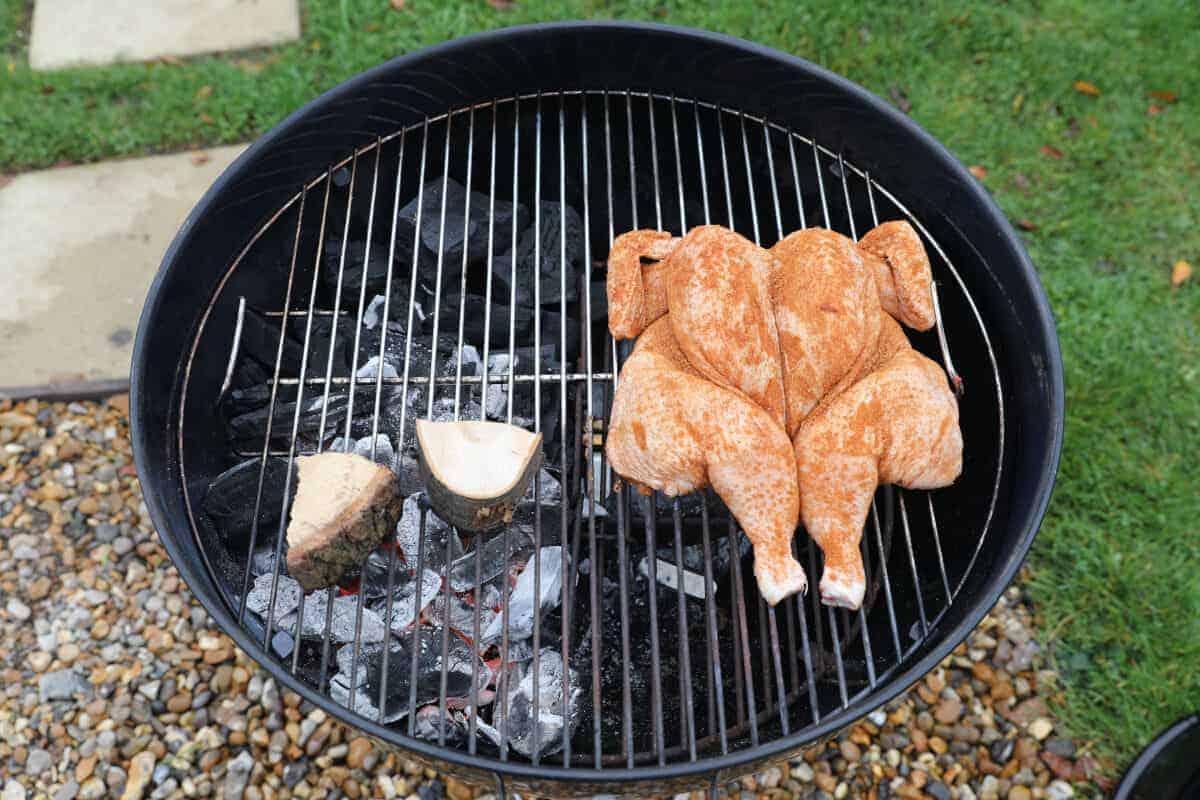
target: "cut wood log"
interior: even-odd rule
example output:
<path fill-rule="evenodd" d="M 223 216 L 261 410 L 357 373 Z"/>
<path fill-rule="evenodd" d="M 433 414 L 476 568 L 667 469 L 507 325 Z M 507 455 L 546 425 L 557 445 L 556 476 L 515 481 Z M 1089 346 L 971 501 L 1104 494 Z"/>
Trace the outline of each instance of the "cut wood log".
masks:
<path fill-rule="evenodd" d="M 298 482 L 287 531 L 287 570 L 307 592 L 336 584 L 348 571 L 362 563 L 396 527 L 402 507 L 395 476 L 390 470 L 358 455 L 332 452 L 298 458 Z"/>
<path fill-rule="evenodd" d="M 438 422 L 419 420 L 416 424 L 421 472 L 431 504 L 440 517 L 461 529 L 475 531 L 490 529 L 511 520 L 513 511 L 540 466 L 542 459 L 542 435 L 513 425 L 483 421 Z"/>

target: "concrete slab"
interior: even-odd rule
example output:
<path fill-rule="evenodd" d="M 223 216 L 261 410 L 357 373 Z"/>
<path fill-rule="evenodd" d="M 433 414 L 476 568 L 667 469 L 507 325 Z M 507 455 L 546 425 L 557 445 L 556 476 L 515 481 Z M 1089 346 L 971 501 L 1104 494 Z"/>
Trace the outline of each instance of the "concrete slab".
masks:
<path fill-rule="evenodd" d="M 97 380 L 128 377 L 133 336 L 147 289 L 164 252 L 190 208 L 243 147 L 233 146 L 204 151 L 55 169 L 19 175 L 0 191 L 0 388 L 59 382 L 67 376 Z"/>
<path fill-rule="evenodd" d="M 54 69 L 68 66 L 148 60 L 165 56 L 181 56 L 265 46 L 296 39 L 300 34 L 300 15 L 297 0 L 35 0 L 30 48 L 30 65 L 35 69 Z"/>

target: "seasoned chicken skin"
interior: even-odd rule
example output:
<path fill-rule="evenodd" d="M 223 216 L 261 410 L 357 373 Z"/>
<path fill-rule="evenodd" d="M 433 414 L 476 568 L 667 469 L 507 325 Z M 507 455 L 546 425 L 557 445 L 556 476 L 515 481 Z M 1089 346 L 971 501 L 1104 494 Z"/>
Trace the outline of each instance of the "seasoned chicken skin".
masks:
<path fill-rule="evenodd" d="M 921 331 L 934 326 L 931 268 L 919 237 L 906 222 L 887 222 L 873 229 L 858 243 L 829 230 L 808 229 L 792 233 L 767 252 L 727 229 L 705 225 L 678 239 L 658 231 L 633 231 L 615 240 L 609 264 L 609 325 L 616 339 L 642 336 L 621 372 L 607 447 L 615 470 L 636 484 L 674 495 L 713 485 L 746 531 L 755 549 L 755 569 L 761 593 L 771 604 L 805 585 L 803 572 L 790 554 L 792 498 L 798 497 L 800 519 L 826 555 L 820 591 L 825 604 L 858 608 L 866 591 L 859 542 L 875 489 L 881 482 L 922 489 L 949 485 L 962 470 L 962 443 L 956 401 L 939 366 L 913 350 L 897 321 Z M 790 440 L 791 466 L 779 463 L 780 439 Z"/>
<path fill-rule="evenodd" d="M 782 369 L 770 285 L 778 266 L 771 255 L 742 236 L 719 226 L 700 226 L 678 240 L 656 231 L 634 231 L 617 238 L 610 257 L 609 294 L 610 330 L 617 339 L 636 337 L 650 323 L 667 313 L 676 340 L 690 367 L 718 385 L 738 390 L 766 410 L 782 427 L 785 413 Z"/>
<path fill-rule="evenodd" d="M 605 448 L 614 470 L 640 488 L 658 490 L 671 497 L 712 486 L 744 529 L 755 551 L 755 572 L 761 595 L 772 605 L 792 593 L 806 590 L 806 573 L 791 555 L 791 544 L 798 520 L 799 504 L 793 448 L 781 426 L 747 396 L 706 379 L 692 367 L 676 341 L 668 318 L 661 318 L 645 329 L 621 371 Z"/>

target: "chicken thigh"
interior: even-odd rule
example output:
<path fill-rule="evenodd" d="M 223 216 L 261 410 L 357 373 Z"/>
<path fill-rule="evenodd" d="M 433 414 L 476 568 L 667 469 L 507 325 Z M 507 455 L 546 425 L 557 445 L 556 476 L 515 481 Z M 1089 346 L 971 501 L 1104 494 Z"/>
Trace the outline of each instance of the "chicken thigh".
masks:
<path fill-rule="evenodd" d="M 672 497 L 712 486 L 745 531 L 754 549 L 756 578 L 761 595 L 772 606 L 791 593 L 804 591 L 807 584 L 804 570 L 791 554 L 791 543 L 797 524 L 799 505 L 795 458 L 789 437 L 768 413 L 741 393 L 709 381 L 691 366 L 675 339 L 668 316 L 650 324 L 640 336 L 634 351 L 622 368 L 605 445 L 612 467 L 624 478 L 644 491 L 651 488 Z"/>
<path fill-rule="evenodd" d="M 859 609 L 865 593 L 865 578 L 859 544 L 874 493 L 881 483 L 916 489 L 930 489 L 950 485 L 962 469 L 962 444 L 957 403 L 940 366 L 905 345 L 881 366 L 802 422 L 795 440 L 803 525 L 825 554 L 820 590 L 824 604 Z M 904 336 L 894 321 L 886 320 L 902 340 Z"/>

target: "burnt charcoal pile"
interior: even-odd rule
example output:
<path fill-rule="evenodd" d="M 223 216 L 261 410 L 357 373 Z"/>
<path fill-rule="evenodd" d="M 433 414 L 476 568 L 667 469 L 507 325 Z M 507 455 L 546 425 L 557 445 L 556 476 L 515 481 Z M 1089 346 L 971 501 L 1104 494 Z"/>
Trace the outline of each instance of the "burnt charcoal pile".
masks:
<path fill-rule="evenodd" d="M 199 504 L 232 562 L 246 571 L 246 623 L 309 683 L 368 718 L 399 726 L 416 737 L 460 743 L 474 728 L 479 748 L 500 747 L 532 760 L 554 755 L 574 736 L 573 753 L 589 750 L 593 714 L 603 713 L 603 731 L 621 731 L 621 703 L 590 707 L 594 680 L 605 698 L 622 698 L 624 674 L 619 647 L 592 653 L 593 625 L 605 643 L 633 640 L 631 700 L 635 709 L 649 709 L 656 696 L 672 731 L 682 724 L 681 675 L 691 676 L 699 709 L 712 706 L 711 670 L 706 668 L 705 602 L 710 593 L 723 634 L 730 628 L 730 569 L 738 558 L 749 571 L 749 543 L 725 537 L 727 515 L 713 497 L 700 493 L 677 500 L 641 498 L 627 504 L 627 559 L 617 560 L 617 498 L 599 446 L 589 479 L 581 446 L 583 385 L 569 385 L 565 418 L 560 374 L 579 370 L 583 289 L 591 290 L 596 369 L 604 368 L 604 265 L 596 265 L 590 288 L 583 279 L 583 225 L 576 210 L 549 199 L 538 207 L 539 237 L 529 207 L 496 202 L 492 221 L 487 198 L 451 180 L 434 179 L 398 212 L 395 262 L 388 264 L 388 242 L 330 233 L 323 242 L 315 312 L 283 315 L 243 307 L 230 376 L 218 404 L 229 447 L 228 469 L 213 478 Z M 404 501 L 394 535 L 337 585 L 305 594 L 285 566 L 291 457 L 325 450 L 355 453 L 392 469 Z M 507 526 L 498 531 L 466 537 L 431 511 L 419 477 L 413 422 L 425 418 L 505 420 L 543 433 L 545 464 Z M 698 523 L 706 503 L 712 524 L 711 584 L 707 584 Z M 634 734 L 638 750 L 651 749 L 655 733 L 640 712 Z M 675 504 L 683 521 L 682 564 L 673 546 Z M 646 646 L 653 606 L 659 636 L 657 656 Z M 606 391 L 597 385 L 592 412 L 605 416 Z M 650 553 L 644 521 L 652 513 L 658 541 Z M 598 549 L 592 554 L 587 517 L 594 514 Z M 628 588 L 629 618 L 621 617 L 621 582 Z M 697 733 L 712 732 L 708 718 L 697 723 Z"/>
<path fill-rule="evenodd" d="M 511 526 L 465 547 L 458 532 L 435 515 L 421 491 L 406 497 L 394 539 L 370 555 L 360 571 L 335 587 L 306 593 L 286 571 L 285 547 L 278 558 L 270 546 L 259 547 L 249 564 L 253 579 L 244 606 L 255 622 L 272 630 L 271 644 L 279 658 L 290 658 L 298 646 L 301 669 L 311 674 L 324 659 L 328 674 L 315 676 L 336 699 L 369 717 L 391 723 L 405 721 L 415 703 L 414 735 L 452 739 L 463 736 L 470 714 L 478 713 L 483 733 L 505 724 L 515 750 L 527 754 L 553 752 L 565 725 L 570 733 L 579 717 L 577 672 L 566 670 L 572 698 L 569 709 L 562 706 L 563 655 L 556 649 L 565 584 L 575 573 L 553 520 L 560 516 L 563 494 L 554 477 L 543 469 Z M 531 670 L 543 670 L 539 694 L 558 681 L 558 704 L 540 708 L 541 734 L 532 726 L 529 708 Z M 508 700 L 508 723 L 494 705 L 498 691 Z M 535 660 L 531 641 L 536 630 L 542 643 Z M 442 713 L 442 671 L 446 672 L 445 717 Z"/>

